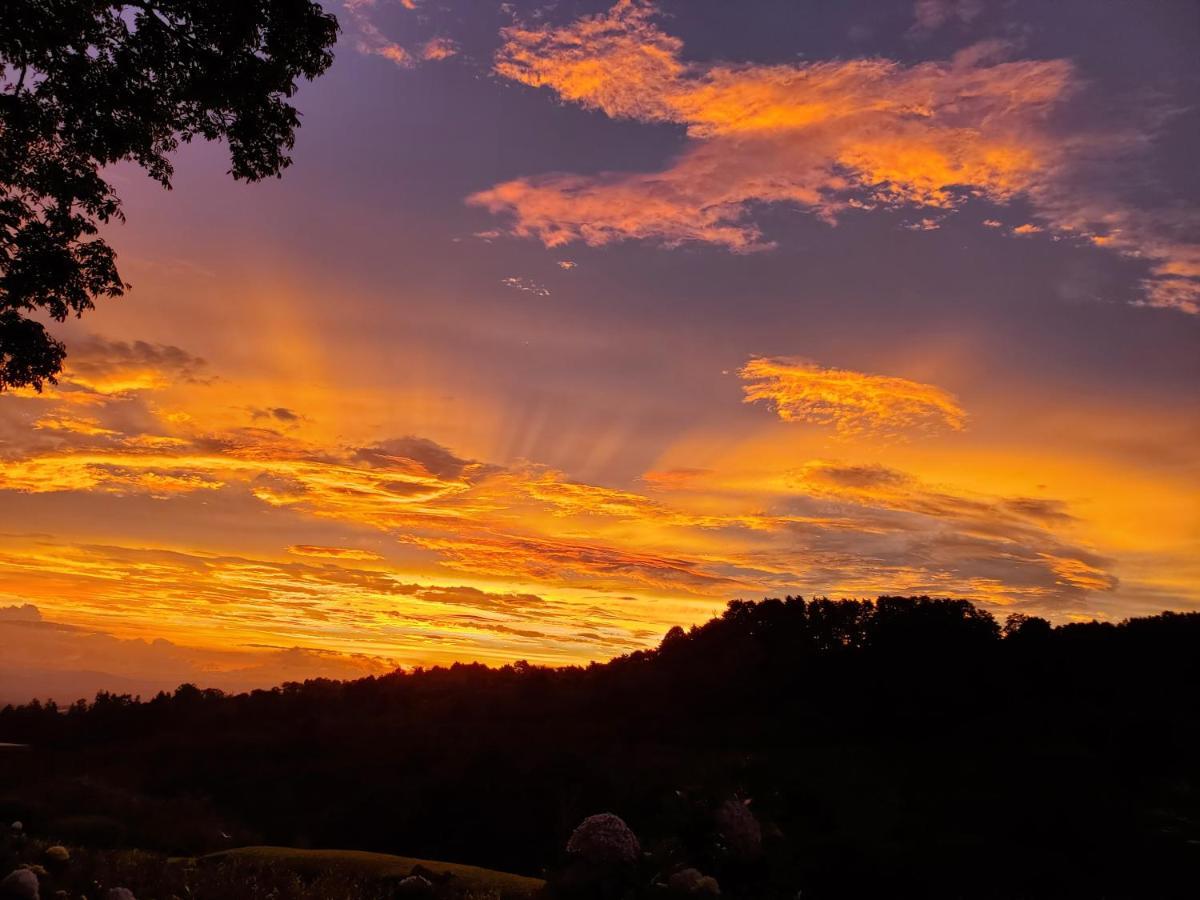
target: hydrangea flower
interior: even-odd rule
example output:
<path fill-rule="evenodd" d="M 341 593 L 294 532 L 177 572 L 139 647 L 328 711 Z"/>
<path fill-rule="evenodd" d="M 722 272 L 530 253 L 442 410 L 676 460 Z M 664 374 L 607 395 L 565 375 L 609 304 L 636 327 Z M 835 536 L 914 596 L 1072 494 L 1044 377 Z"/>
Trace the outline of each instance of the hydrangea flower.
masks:
<path fill-rule="evenodd" d="M 603 813 L 588 817 L 574 830 L 567 844 L 567 852 L 592 864 L 632 864 L 640 858 L 641 849 L 637 837 L 621 818 L 610 813 Z"/>
<path fill-rule="evenodd" d="M 760 824 L 744 802 L 731 799 L 722 804 L 716 814 L 716 826 L 721 842 L 733 858 L 740 861 L 751 861 L 762 854 L 762 832 Z"/>
<path fill-rule="evenodd" d="M 14 900 L 39 900 L 39 884 L 37 876 L 27 868 L 20 868 L 12 872 L 0 881 L 0 896 Z"/>

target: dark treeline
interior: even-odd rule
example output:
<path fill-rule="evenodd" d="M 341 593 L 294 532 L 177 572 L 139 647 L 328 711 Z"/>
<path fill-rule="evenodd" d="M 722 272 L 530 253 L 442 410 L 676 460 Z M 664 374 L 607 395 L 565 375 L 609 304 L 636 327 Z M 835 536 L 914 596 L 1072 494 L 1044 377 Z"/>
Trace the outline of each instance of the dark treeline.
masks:
<path fill-rule="evenodd" d="M 37 703 L 0 710 L 0 741 L 29 742 L 34 748 L 1 761 L 0 814 L 78 842 L 144 845 L 178 853 L 253 842 L 371 849 L 472 863 L 533 874 L 554 863 L 573 827 L 586 815 L 611 810 L 629 822 L 645 843 L 682 839 L 697 808 L 746 799 L 806 895 L 1043 896 L 1189 896 L 1200 876 L 1200 614 L 1164 614 L 1120 623 L 1052 626 L 1038 618 L 1012 616 L 1004 626 L 966 601 L 883 597 L 876 602 L 779 600 L 731 603 L 722 616 L 691 630 L 672 629 L 658 648 L 582 668 L 458 665 L 347 682 L 313 681 L 233 697 L 188 686 L 146 701 L 105 694 L 66 709 Z"/>

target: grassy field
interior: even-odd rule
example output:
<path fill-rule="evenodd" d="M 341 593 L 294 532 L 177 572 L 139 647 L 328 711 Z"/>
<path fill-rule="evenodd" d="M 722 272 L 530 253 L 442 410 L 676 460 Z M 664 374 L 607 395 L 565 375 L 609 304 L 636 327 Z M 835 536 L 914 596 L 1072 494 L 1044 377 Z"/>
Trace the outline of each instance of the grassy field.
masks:
<path fill-rule="evenodd" d="M 344 850 L 312 850 L 265 846 L 253 846 L 224 851 L 201 858 L 201 862 L 206 860 L 269 864 L 286 867 L 302 875 L 317 874 L 334 871 L 361 878 L 396 878 L 408 875 L 417 865 L 436 873 L 452 875 L 458 885 L 483 895 L 495 895 L 501 900 L 527 900 L 534 897 L 544 884 L 542 880 L 466 865 L 362 851 Z"/>

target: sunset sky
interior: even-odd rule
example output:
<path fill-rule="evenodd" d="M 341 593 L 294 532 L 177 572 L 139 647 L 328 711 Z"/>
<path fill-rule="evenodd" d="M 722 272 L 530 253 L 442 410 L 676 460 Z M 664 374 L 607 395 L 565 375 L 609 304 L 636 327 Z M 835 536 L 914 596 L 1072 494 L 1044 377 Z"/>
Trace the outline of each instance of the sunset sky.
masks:
<path fill-rule="evenodd" d="M 1066 621 L 1200 608 L 1200 59 L 1197 3 L 1010 0 L 687 0 L 494 4 L 461 0 L 347 0 L 328 4 L 343 26 L 332 69 L 297 95 L 303 118 L 291 169 L 269 184 L 234 183 L 223 146 L 193 144 L 178 155 L 174 190 L 165 192 L 134 167 L 112 171 L 129 221 L 107 230 L 131 292 L 55 329 L 70 354 L 58 386 L 0 394 L 0 701 L 41 694 L 69 700 L 102 687 L 144 693 L 184 681 L 239 689 L 316 675 L 340 677 L 460 660 L 578 663 L 653 645 L 670 626 L 699 623 L 738 596 L 923 594 L 972 598 L 1001 618 L 1014 610 Z"/>

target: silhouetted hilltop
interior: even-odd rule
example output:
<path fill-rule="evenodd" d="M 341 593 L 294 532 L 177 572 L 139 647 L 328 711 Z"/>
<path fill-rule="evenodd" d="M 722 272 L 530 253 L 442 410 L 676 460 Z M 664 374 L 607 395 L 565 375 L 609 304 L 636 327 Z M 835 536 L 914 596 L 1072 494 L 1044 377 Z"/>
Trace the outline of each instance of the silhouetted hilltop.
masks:
<path fill-rule="evenodd" d="M 882 597 L 875 601 L 736 600 L 721 616 L 689 631 L 673 629 L 657 648 L 582 668 L 457 665 L 347 682 L 313 681 L 233 697 L 188 686 L 146 701 L 104 694 L 65 710 L 37 704 L 0 710 L 0 739 L 34 746 L 0 776 L 0 813 L 44 828 L 77 829 L 84 839 L 192 852 L 251 842 L 359 848 L 454 860 L 534 875 L 555 862 L 571 829 L 591 812 L 616 811 L 646 841 L 695 843 L 696 809 L 713 809 L 732 798 L 748 802 L 791 870 L 761 877 L 805 886 L 806 896 L 848 896 L 880 890 L 929 896 L 1167 896 L 1200 862 L 1200 614 L 1166 614 L 1124 622 L 1051 626 L 1045 620 L 1014 615 L 1003 625 L 967 601 Z"/>

